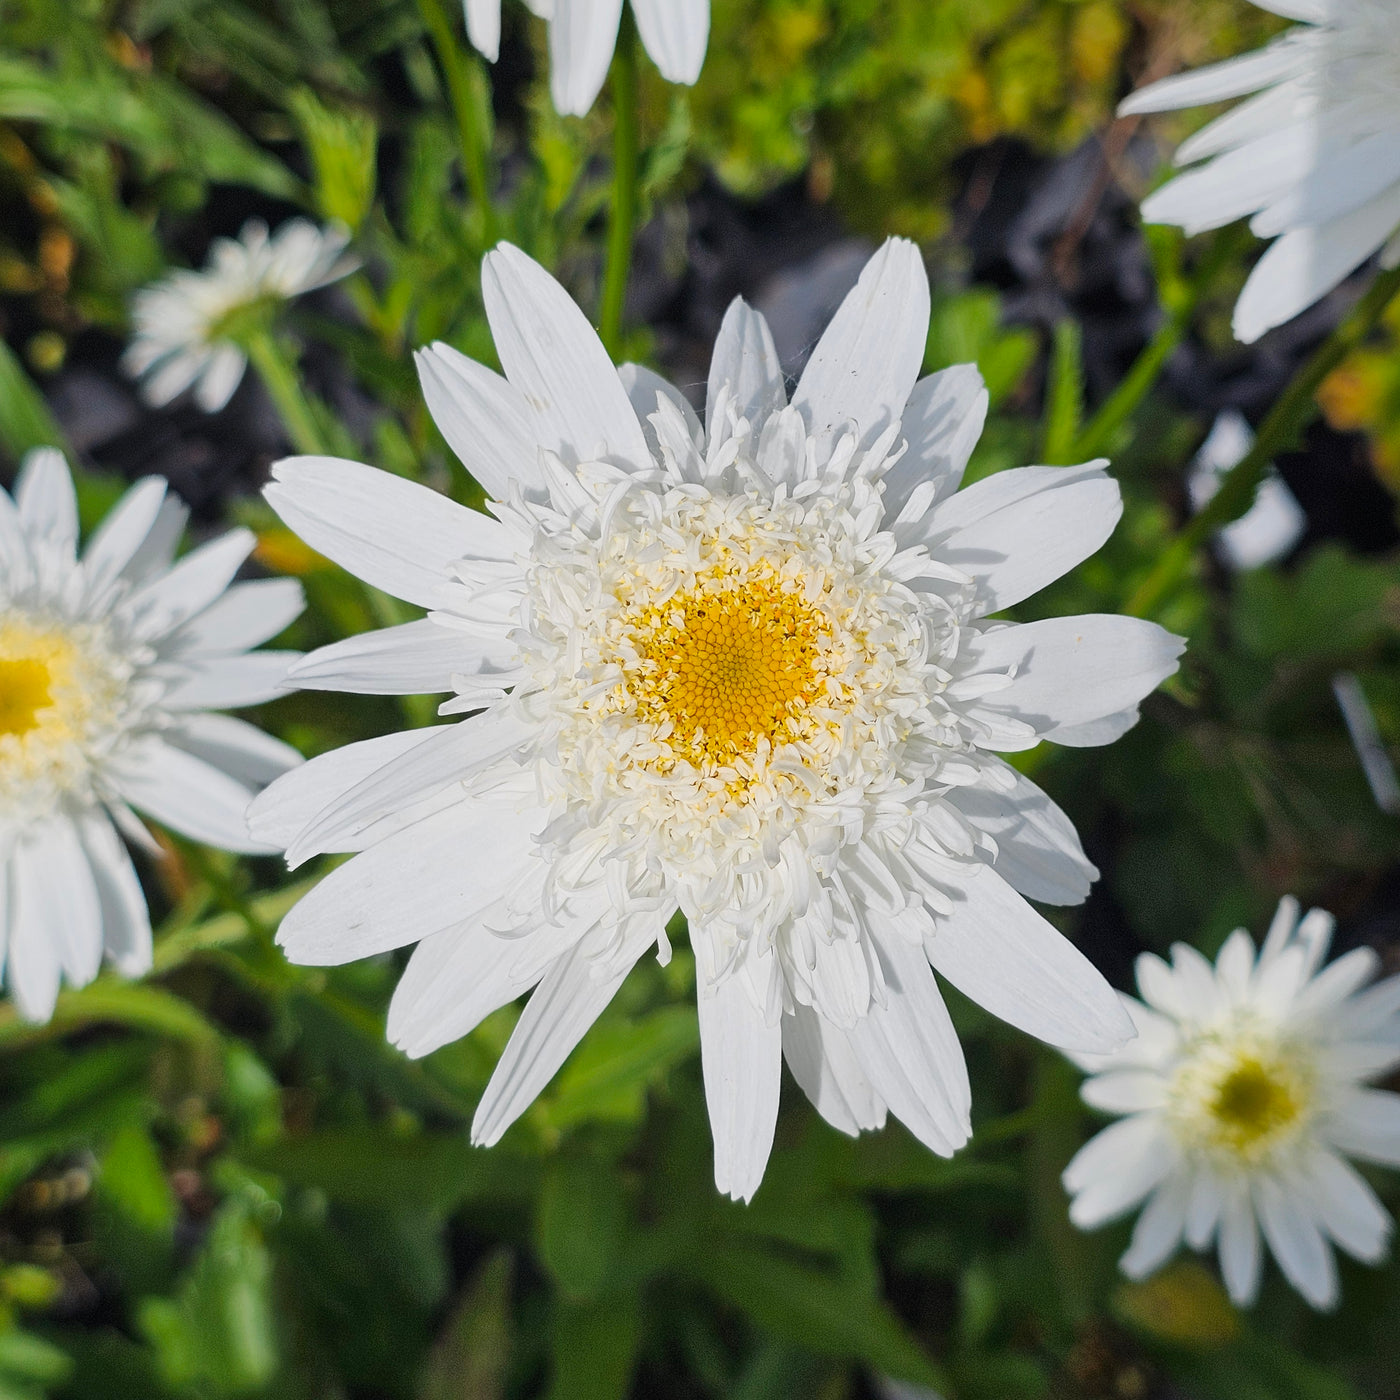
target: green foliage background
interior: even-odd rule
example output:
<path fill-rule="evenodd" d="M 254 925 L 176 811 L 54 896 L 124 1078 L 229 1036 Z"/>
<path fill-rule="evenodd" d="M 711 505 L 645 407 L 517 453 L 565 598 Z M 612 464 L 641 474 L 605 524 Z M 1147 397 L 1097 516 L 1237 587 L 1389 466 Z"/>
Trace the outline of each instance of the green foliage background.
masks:
<path fill-rule="evenodd" d="M 1127 1227 L 1085 1237 L 1069 1227 L 1058 1173 L 1092 1127 L 1067 1064 L 964 1002 L 953 1005 L 973 1070 L 975 1138 L 953 1162 L 933 1158 L 896 1126 L 853 1143 L 824 1126 L 790 1086 L 767 1179 L 750 1208 L 716 1198 L 696 1049 L 692 967 L 683 944 L 668 969 L 644 962 L 549 1090 L 496 1150 L 470 1149 L 465 1127 L 516 1014 L 504 1009 L 465 1040 L 413 1063 L 383 1043 L 383 1017 L 401 957 L 321 971 L 289 967 L 271 941 L 278 918 L 315 876 L 170 843 L 148 882 L 160 922 L 154 975 L 63 994 L 51 1026 L 25 1026 L 0 1002 L 0 1400 L 255 1400 L 620 1400 L 627 1396 L 855 1399 L 883 1374 L 965 1400 L 1187 1395 L 1208 1400 L 1346 1400 L 1400 1396 L 1400 1267 L 1343 1267 L 1345 1306 L 1318 1319 L 1273 1276 L 1252 1316 L 1233 1312 L 1208 1266 L 1187 1260 L 1142 1286 L 1115 1274 Z M 379 407 L 362 441 L 318 401 L 311 408 L 325 446 L 480 501 L 422 410 L 407 351 L 439 337 L 491 362 L 475 269 L 494 232 L 512 236 L 594 303 L 610 114 L 561 121 L 537 83 L 501 121 L 492 151 L 512 175 L 495 224 L 462 194 L 454 118 L 419 6 L 398 0 L 4 0 L 0 23 L 0 295 L 25 333 L 0 350 L 0 446 L 7 457 L 62 437 L 41 392 L 75 340 L 95 329 L 124 335 L 127 300 L 200 231 L 210 197 L 280 200 L 351 226 L 370 272 L 349 283 L 352 320 L 293 310 L 277 330 L 288 356 L 312 344 L 332 353 Z M 1352 917 L 1393 877 L 1397 829 L 1367 793 L 1329 690 L 1338 670 L 1357 673 L 1389 738 L 1400 738 L 1400 581 L 1393 558 L 1363 559 L 1330 545 L 1288 573 L 1272 569 L 1227 582 L 1203 568 L 1167 597 L 1159 618 L 1192 640 L 1187 665 L 1129 736 L 1110 749 L 1027 754 L 1026 765 L 1112 858 L 1106 895 L 1145 947 L 1185 938 L 1211 953 L 1238 922 L 1258 929 L 1286 890 Z M 1233 53 L 1279 25 L 1238 0 L 716 0 L 710 60 L 693 95 L 643 75 L 644 204 L 674 220 L 705 170 L 747 194 L 800 174 L 857 229 L 937 240 L 948 230 L 949 163 L 972 143 L 1008 132 L 1061 151 L 1102 125 L 1132 75 Z M 1060 336 L 1043 422 L 1028 387 L 1043 349 L 1028 332 L 1002 329 L 991 291 L 957 286 L 937 304 L 927 365 L 977 359 L 997 401 L 973 474 L 1071 454 L 1085 425 L 1074 335 Z M 1128 512 L 1107 549 L 1018 615 L 1121 609 L 1172 533 L 1182 468 L 1208 428 L 1154 396 L 1110 441 Z M 231 509 L 260 532 L 261 566 L 302 576 L 313 606 L 287 640 L 305 648 L 409 615 L 306 552 L 254 499 Z M 433 703 L 306 694 L 269 705 L 259 719 L 308 754 L 433 716 Z M 1329 412 L 1372 431 L 1382 466 L 1400 438 L 1393 356 L 1378 344 L 1329 385 Z M 1164 303 L 1183 298 L 1189 251 L 1171 238 L 1154 241 Z M 120 485 L 90 472 L 79 483 L 89 529 Z M 463 53 L 459 75 L 486 122 L 487 70 Z M 1203 335 L 1218 335 L 1228 285 L 1193 311 Z M 540 52 L 540 33 L 514 4 L 506 22 Z M 632 329 L 628 353 L 647 357 L 649 334 Z M 1398 1183 L 1376 1180 L 1394 1210 Z"/>

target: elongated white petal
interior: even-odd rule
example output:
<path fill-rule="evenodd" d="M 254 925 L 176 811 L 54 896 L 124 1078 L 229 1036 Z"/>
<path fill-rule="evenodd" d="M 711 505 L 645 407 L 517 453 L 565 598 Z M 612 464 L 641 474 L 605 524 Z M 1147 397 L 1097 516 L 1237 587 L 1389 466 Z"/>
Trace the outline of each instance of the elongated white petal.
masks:
<path fill-rule="evenodd" d="M 1064 1185 L 1074 1198 L 1070 1206 L 1070 1219 L 1081 1229 L 1094 1228 L 1129 1211 L 1162 1183 L 1175 1165 L 1176 1155 L 1159 1123 L 1150 1115 L 1135 1115 L 1108 1126 L 1080 1150 L 1063 1173 Z"/>
<path fill-rule="evenodd" d="M 884 1128 L 887 1108 L 862 1068 L 846 1032 L 831 1024 L 810 1008 L 799 1005 L 782 1020 L 782 1051 L 794 1078 L 822 1117 L 836 1129 L 853 1137 L 863 1131 Z"/>
<path fill-rule="evenodd" d="M 529 840 L 541 824 L 538 813 L 518 810 L 512 802 L 464 801 L 392 835 L 338 867 L 298 903 L 284 919 L 277 937 L 290 962 L 315 965 L 337 965 L 404 945 L 466 920 L 495 901 L 537 858 Z M 470 864 L 461 857 L 472 851 Z"/>
<path fill-rule="evenodd" d="M 153 734 L 138 740 L 114 767 L 113 774 L 120 795 L 139 811 L 184 836 L 227 850 L 248 853 L 266 853 L 271 849 L 249 836 L 245 817 L 253 795 L 249 787 L 201 759 Z"/>
<path fill-rule="evenodd" d="M 29 843 L 19 842 L 10 853 L 4 892 L 7 897 L 9 934 L 5 974 L 7 987 L 21 1016 L 29 1022 L 46 1022 L 51 1018 L 60 986 L 61 973 L 59 947 L 52 924 L 55 910 L 49 903 L 46 873 Z"/>
<path fill-rule="evenodd" d="M 399 823 L 416 810 L 426 816 L 425 802 L 434 810 L 443 804 L 434 799 L 443 792 L 448 802 L 463 795 L 466 780 L 495 765 L 518 747 L 529 733 L 510 715 L 503 717 L 491 716 L 431 730 L 425 740 L 380 767 L 326 805 L 287 847 L 287 860 L 294 866 L 322 852 L 362 849 L 368 831 L 379 830 L 382 836 L 384 823 Z"/>
<path fill-rule="evenodd" d="M 1140 115 L 1211 103 L 1248 94 L 1287 78 L 1302 70 L 1308 60 L 1302 45 L 1285 38 L 1260 51 L 1156 82 L 1131 94 L 1118 108 L 1121 116 Z"/>
<path fill-rule="evenodd" d="M 361 464 L 324 457 L 297 457 L 273 465 L 273 482 L 263 492 L 281 518 L 310 545 L 367 582 L 405 600 L 429 608 L 452 608 L 462 592 L 450 569 L 461 558 L 505 560 L 515 552 L 508 532 L 494 519 L 468 509 L 423 486 Z"/>
<path fill-rule="evenodd" d="M 974 364 L 955 365 L 916 382 L 903 413 L 902 427 L 909 449 L 885 476 L 885 508 L 887 520 L 898 515 L 916 487 L 928 481 L 937 484 L 932 499 L 942 501 L 958 489 L 973 449 L 982 434 L 990 398 L 981 375 Z"/>
<path fill-rule="evenodd" d="M 83 566 L 88 595 L 91 599 L 99 596 L 127 567 L 155 523 L 166 497 L 167 483 L 160 477 L 146 477 L 137 482 L 127 491 L 93 534 L 83 554 Z"/>
<path fill-rule="evenodd" d="M 1095 463 L 1082 468 L 1027 467 L 1000 472 L 956 494 L 935 510 L 927 524 L 927 547 L 940 561 L 967 572 L 978 581 L 980 613 L 998 612 L 1030 596 L 1098 550 L 1111 534 L 1123 512 L 1119 487 Z"/>
<path fill-rule="evenodd" d="M 168 571 L 155 578 L 132 595 L 127 605 L 137 617 L 140 634 L 152 639 L 167 634 L 210 606 L 225 590 L 257 541 L 250 530 L 236 529 L 217 539 L 193 549 Z"/>
<path fill-rule="evenodd" d="M 260 788 L 300 764 L 303 758 L 294 748 L 255 726 L 235 717 L 213 713 L 183 715 L 179 724 L 164 732 L 170 742 L 244 783 Z"/>
<path fill-rule="evenodd" d="M 779 1024 L 767 1024 L 763 1011 L 755 1005 L 738 976 L 731 976 L 699 992 L 698 1003 L 701 1054 L 707 1104 L 715 1150 L 715 1178 L 717 1189 L 735 1199 L 749 1201 L 761 1182 L 772 1147 L 779 1102 L 783 1033 Z"/>
<path fill-rule="evenodd" d="M 930 297 L 926 272 L 917 247 L 906 240 L 890 238 L 868 264 L 819 341 L 791 399 L 812 433 L 854 422 L 861 443 L 866 446 L 901 417 L 922 365 L 928 332 Z"/>
<path fill-rule="evenodd" d="M 583 116 L 590 110 L 602 87 L 615 48 L 623 0 L 555 0 L 550 28 L 551 90 L 555 107 L 563 115 Z"/>
<path fill-rule="evenodd" d="M 451 691 L 453 675 L 473 675 L 508 670 L 515 648 L 506 639 L 478 637 L 426 619 L 355 636 L 303 656 L 288 672 L 287 683 L 306 689 L 394 695 Z"/>
<path fill-rule="evenodd" d="M 554 964 L 531 997 L 494 1072 L 472 1122 L 472 1142 L 478 1145 L 492 1146 L 547 1085 L 581 1039 L 612 1000 L 633 963 L 599 977 L 581 950 L 577 947 Z"/>
<path fill-rule="evenodd" d="M 993 869 L 1021 895 L 1053 904 L 1076 904 L 1086 898 L 1099 873 L 1085 855 L 1074 827 L 1062 810 L 1032 781 L 999 761 L 991 766 L 1003 777 L 1006 789 L 954 788 L 948 799 L 980 829 L 993 837 L 998 847 Z"/>
<path fill-rule="evenodd" d="M 22 528 L 32 539 L 40 539 L 70 564 L 75 557 L 78 529 L 76 497 L 70 472 L 62 453 L 55 448 L 34 448 L 25 455 L 13 490 Z"/>
<path fill-rule="evenodd" d="M 539 462 L 540 449 L 529 408 L 521 392 L 510 382 L 445 344 L 438 341 L 415 356 L 424 397 L 437 426 L 460 461 L 493 499 L 506 500 L 514 483 L 529 496 L 542 494 L 546 483 Z"/>
<path fill-rule="evenodd" d="M 698 79 L 707 48 L 710 18 L 710 0 L 632 0 L 632 7 L 643 46 L 665 78 L 670 82 L 693 85 Z"/>
<path fill-rule="evenodd" d="M 786 405 L 786 394 L 784 377 L 770 330 L 764 316 L 741 298 L 735 298 L 726 311 L 712 354 L 706 394 L 706 431 L 712 436 L 724 436 L 724 425 L 717 424 L 714 417 L 722 389 L 728 389 L 728 403 L 734 412 L 757 426 Z"/>
<path fill-rule="evenodd" d="M 517 248 L 503 243 L 485 259 L 482 276 L 483 297 L 498 352 L 510 382 L 527 401 L 538 441 L 569 465 L 601 458 L 634 470 L 646 469 L 650 460 L 642 430 L 621 382 L 598 337 L 572 299 L 546 271 Z M 580 21 L 579 8 L 592 0 L 568 0 L 570 17 L 563 27 Z M 551 42 L 561 30 L 562 10 L 551 25 Z"/>
<path fill-rule="evenodd" d="M 172 687 L 165 696 L 165 703 L 172 711 L 211 708 L 240 708 L 259 704 L 285 693 L 290 665 L 300 658 L 300 653 L 262 650 L 233 656 L 218 656 L 192 659 L 185 664 L 186 678 Z"/>
<path fill-rule="evenodd" d="M 471 1032 L 483 1018 L 530 990 L 575 941 L 579 932 L 572 922 L 550 923 L 539 906 L 544 874 L 543 865 L 500 899 L 460 925 L 427 936 L 416 947 L 391 1000 L 386 1032 L 390 1041 L 412 1057 L 419 1058 Z M 524 917 L 528 933 L 503 932 Z"/>
<path fill-rule="evenodd" d="M 1400 1094 L 1369 1088 L 1350 1088 L 1335 1097 L 1329 1108 L 1331 1142 L 1350 1156 L 1384 1165 L 1400 1167 Z"/>
<path fill-rule="evenodd" d="M 428 728 L 391 733 L 345 746 L 317 756 L 275 781 L 254 801 L 247 814 L 251 835 L 260 842 L 281 850 L 290 845 L 320 812 L 343 797 L 345 793 L 394 759 L 427 740 L 438 728 Z"/>
<path fill-rule="evenodd" d="M 129 855 L 106 814 L 99 811 L 84 814 L 78 823 L 78 830 L 89 864 L 100 909 L 102 940 L 106 955 L 121 974 L 128 977 L 140 977 L 150 970 L 153 951 L 149 912 L 144 893 Z"/>
<path fill-rule="evenodd" d="M 180 657 L 207 657 L 242 652 L 275 638 L 300 615 L 305 605 L 304 593 L 298 580 L 278 578 L 235 584 L 189 621 L 167 645 L 169 651 Z"/>
<path fill-rule="evenodd" d="M 877 1094 L 916 1137 L 939 1155 L 950 1156 L 970 1137 L 970 1088 L 961 1047 L 922 949 L 896 936 L 876 940 L 884 973 L 886 1005 L 874 1005 L 849 1033 L 852 1048 Z"/>
<path fill-rule="evenodd" d="M 1120 1261 L 1120 1268 L 1129 1278 L 1142 1279 L 1156 1270 L 1174 1251 L 1181 1241 L 1184 1226 L 1188 1186 L 1185 1179 L 1179 1176 L 1167 1179 L 1149 1197 L 1135 1226 L 1129 1248 Z"/>
<path fill-rule="evenodd" d="M 1222 1274 L 1231 1299 L 1238 1307 L 1251 1306 L 1257 1297 L 1262 1269 L 1262 1251 L 1258 1225 L 1248 1186 L 1242 1182 L 1226 1200 L 1220 1220 L 1218 1249 Z"/>
<path fill-rule="evenodd" d="M 1119 1048 L 1136 1033 L 1116 994 L 1085 956 L 1026 903 L 995 871 L 984 868 L 955 893 L 952 913 L 938 920 L 924 947 L 934 967 L 964 993 L 1001 1018 L 1051 1044 L 1080 1052 L 1109 1053 Z"/>
<path fill-rule="evenodd" d="M 1176 670 L 1184 642 L 1155 624 L 1124 616 L 1086 614 L 994 629 L 967 639 L 966 657 L 978 673 L 1016 669 L 1012 683 L 983 702 L 988 708 L 1009 713 L 1043 733 L 1059 725 L 1080 724 L 1117 712 L 1139 701 Z"/>
<path fill-rule="evenodd" d="M 1346 1162 L 1332 1151 L 1320 1150 L 1311 1155 L 1306 1167 L 1305 1188 L 1320 1225 L 1336 1244 L 1353 1257 L 1367 1263 L 1377 1263 L 1385 1257 L 1394 1223 L 1369 1184 Z"/>
<path fill-rule="evenodd" d="M 1267 1176 L 1257 1182 L 1256 1191 L 1260 1223 L 1269 1246 L 1288 1280 L 1315 1309 L 1331 1309 L 1339 1299 L 1334 1255 L 1316 1222 L 1299 1200 L 1287 1194 L 1280 1184 Z"/>
<path fill-rule="evenodd" d="M 501 24 L 501 0 L 464 0 L 465 18 L 468 36 L 473 46 L 492 63 L 496 62 L 499 56 Z"/>
<path fill-rule="evenodd" d="M 1287 322 L 1331 289 L 1388 241 L 1400 223 L 1400 181 L 1379 195 L 1353 211 L 1316 228 L 1295 228 L 1275 242 L 1256 265 L 1235 308 L 1234 328 L 1237 338 L 1248 345 L 1270 329 Z"/>

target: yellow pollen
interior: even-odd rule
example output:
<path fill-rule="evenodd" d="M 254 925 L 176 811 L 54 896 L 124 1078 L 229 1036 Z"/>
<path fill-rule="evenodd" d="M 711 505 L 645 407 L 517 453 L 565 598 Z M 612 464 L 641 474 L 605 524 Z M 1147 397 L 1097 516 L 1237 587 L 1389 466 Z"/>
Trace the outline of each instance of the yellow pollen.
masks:
<path fill-rule="evenodd" d="M 1222 1142 L 1243 1153 L 1291 1125 L 1299 1116 L 1303 1105 L 1300 1087 L 1280 1064 L 1266 1065 L 1255 1057 L 1242 1059 L 1219 1083 L 1209 1110 L 1215 1122 L 1215 1130 Z"/>
<path fill-rule="evenodd" d="M 38 713 L 52 704 L 50 691 L 51 677 L 48 667 L 42 659 L 29 657 L 14 659 L 0 659 L 0 734 L 22 735 L 39 726 Z"/>
<path fill-rule="evenodd" d="M 774 748 L 800 735 L 802 716 L 824 688 L 823 651 L 829 638 L 824 616 L 807 602 L 794 584 L 766 571 L 755 576 L 714 576 L 689 592 L 644 609 L 632 621 L 632 636 L 641 663 L 627 683 L 641 717 L 654 723 L 670 722 L 672 747 L 693 763 L 727 765 L 756 753 L 763 740 Z"/>
<path fill-rule="evenodd" d="M 1269 1033 L 1247 1028 L 1235 1036 L 1208 1035 L 1200 1040 L 1178 1069 L 1169 1092 L 1169 1111 L 1184 1142 L 1210 1155 L 1228 1162 L 1258 1165 L 1302 1126 L 1313 1105 L 1313 1081 L 1306 1060 Z"/>

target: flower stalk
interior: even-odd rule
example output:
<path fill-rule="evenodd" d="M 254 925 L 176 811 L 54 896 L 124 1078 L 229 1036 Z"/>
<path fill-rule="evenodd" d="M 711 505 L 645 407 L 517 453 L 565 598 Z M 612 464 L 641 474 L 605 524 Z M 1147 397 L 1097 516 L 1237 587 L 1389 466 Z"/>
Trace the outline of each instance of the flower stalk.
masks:
<path fill-rule="evenodd" d="M 312 405 L 302 390 L 298 373 L 267 326 L 257 326 L 247 330 L 241 338 L 241 345 L 275 403 L 294 446 L 298 452 L 309 455 L 334 455 Z"/>
<path fill-rule="evenodd" d="M 488 145 L 479 97 L 485 86 L 485 78 L 476 59 L 468 55 L 454 33 L 448 13 L 441 0 L 418 0 L 418 8 L 430 35 L 444 75 L 454 116 L 465 178 L 472 198 L 480 212 L 482 236 L 486 247 L 494 245 L 499 235 L 498 223 L 492 198 Z"/>
<path fill-rule="evenodd" d="M 1382 273 L 1358 304 L 1309 361 L 1297 373 L 1260 428 L 1252 449 L 1223 477 L 1219 491 L 1183 528 L 1127 603 L 1126 612 L 1141 618 L 1150 615 L 1179 583 L 1197 550 L 1207 543 L 1216 532 L 1245 513 L 1253 501 L 1259 485 L 1276 455 L 1297 440 L 1317 411 L 1316 392 L 1326 378 L 1365 341 L 1400 290 L 1400 267 Z"/>
<path fill-rule="evenodd" d="M 600 338 L 615 361 L 620 355 L 621 325 L 627 292 L 638 213 L 637 182 L 639 155 L 637 34 L 630 12 L 624 14 L 612 71 L 612 88 L 614 115 L 614 168 L 606 269 L 601 298 L 599 322 Z"/>

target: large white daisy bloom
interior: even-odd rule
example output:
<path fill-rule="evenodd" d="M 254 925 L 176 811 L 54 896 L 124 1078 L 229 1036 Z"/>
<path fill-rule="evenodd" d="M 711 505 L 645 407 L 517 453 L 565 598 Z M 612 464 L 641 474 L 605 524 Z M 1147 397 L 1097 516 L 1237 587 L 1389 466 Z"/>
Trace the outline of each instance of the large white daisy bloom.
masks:
<path fill-rule="evenodd" d="M 1252 0 L 1262 9 L 1303 22 L 1260 51 L 1146 86 L 1122 103 L 1120 115 L 1140 115 L 1253 95 L 1182 144 L 1175 157 L 1179 165 L 1200 163 L 1144 200 L 1142 211 L 1146 221 L 1178 225 L 1192 235 L 1251 216 L 1251 229 L 1261 237 L 1278 239 L 1255 267 L 1235 308 L 1234 333 L 1246 344 L 1296 316 L 1381 249 L 1386 267 L 1400 260 L 1400 20 L 1393 0 Z"/>
<path fill-rule="evenodd" d="M 279 937 L 293 962 L 334 964 L 419 941 L 389 1010 L 388 1035 L 413 1056 L 451 1041 L 538 982 L 473 1123 L 475 1141 L 493 1144 L 547 1082 L 650 944 L 668 956 L 664 927 L 677 906 L 687 915 L 698 969 L 702 1056 L 720 1189 L 746 1199 L 759 1184 L 773 1138 L 782 1057 L 825 1118 L 848 1133 L 882 1125 L 888 1108 L 936 1152 L 951 1153 L 969 1137 L 969 1089 L 963 1057 L 928 963 L 992 1011 L 1057 1045 L 1107 1051 L 1132 1031 L 1103 977 L 1021 897 L 1077 903 L 1096 875 L 1063 812 L 992 751 L 1107 742 L 1132 724 L 1141 698 L 1175 669 L 1180 643 L 1153 623 L 1093 615 L 1014 625 L 987 621 L 1097 550 L 1120 517 L 1120 495 L 1101 465 L 1019 468 L 957 492 L 988 403 L 976 369 L 963 365 L 917 382 L 930 316 L 927 278 L 914 245 L 892 240 L 869 264 L 820 342 L 790 402 L 766 322 L 740 300 L 728 310 L 714 354 L 703 424 L 676 390 L 644 368 L 614 368 L 583 314 L 545 271 L 508 245 L 486 258 L 482 287 L 505 379 L 439 344 L 419 356 L 426 399 L 443 433 L 493 499 L 489 518 L 382 471 L 314 457 L 279 463 L 267 498 L 307 542 L 377 587 L 431 610 L 426 620 L 351 639 L 308 656 L 291 678 L 304 686 L 381 693 L 455 690 L 443 713 L 482 712 L 464 722 L 389 736 L 324 755 L 272 787 L 252 808 L 254 833 L 287 844 L 293 864 L 323 851 L 359 851 L 288 914 Z"/>
<path fill-rule="evenodd" d="M 1139 1037 L 1114 1055 L 1072 1057 L 1092 1074 L 1081 1090 L 1088 1105 L 1123 1117 L 1081 1149 L 1064 1174 L 1073 1222 L 1092 1229 L 1145 1203 L 1120 1267 L 1135 1279 L 1157 1270 L 1183 1240 L 1199 1251 L 1216 1242 L 1229 1295 L 1242 1306 L 1256 1298 L 1262 1265 L 1260 1231 L 1291 1284 L 1317 1309 L 1334 1306 L 1338 1291 L 1333 1245 L 1370 1264 L 1384 1256 L 1393 1221 L 1347 1158 L 1400 1166 L 1400 1095 L 1364 1086 L 1400 1065 L 1400 976 L 1367 988 L 1379 965 L 1371 948 L 1355 949 L 1319 972 L 1334 929 L 1331 915 L 1314 909 L 1300 920 L 1297 901 L 1283 899 L 1260 953 L 1243 928 L 1230 935 L 1214 966 L 1187 944 L 1175 944 L 1170 965 L 1150 953 L 1138 960 L 1138 983 L 1144 1002 L 1124 997 Z"/>
<path fill-rule="evenodd" d="M 292 219 L 271 236 L 261 219 L 246 222 L 238 239 L 215 239 L 204 270 L 177 270 L 137 294 L 131 307 L 135 333 L 122 361 L 125 372 L 141 380 L 144 398 L 155 407 L 167 404 L 192 386 L 197 405 L 211 413 L 224 407 L 241 381 L 247 365 L 245 354 L 229 333 L 236 317 L 332 283 L 356 269 L 359 260 L 345 252 L 349 236 L 337 228 L 319 229 L 305 219 Z"/>
<path fill-rule="evenodd" d="M 615 49 L 624 0 L 525 0 L 531 10 L 548 21 L 552 96 L 556 109 L 563 115 L 583 116 L 590 110 L 604 83 Z M 670 82 L 692 86 L 697 81 L 707 49 L 710 19 L 710 0 L 630 0 L 642 44 L 664 77 Z M 475 48 L 492 62 L 498 59 L 501 27 L 501 0 L 464 0 L 468 36 Z"/>
<path fill-rule="evenodd" d="M 295 751 L 243 721 L 207 711 L 255 704 L 278 694 L 294 653 L 248 651 L 287 627 L 304 606 L 299 584 L 283 579 L 229 585 L 255 541 L 248 530 L 233 531 L 171 562 L 186 516 L 159 477 L 141 480 L 122 497 L 78 558 L 78 524 L 72 481 L 61 453 L 45 448 L 28 455 L 11 496 L 0 490 L 0 946 L 6 984 L 22 1016 L 40 1022 L 51 1015 L 61 979 L 79 987 L 94 979 L 105 954 L 123 975 L 138 976 L 151 966 L 151 928 L 143 892 L 118 831 L 140 845 L 153 843 L 132 808 L 194 840 L 233 851 L 265 851 L 247 832 L 244 812 L 256 789 L 300 761 Z"/>

